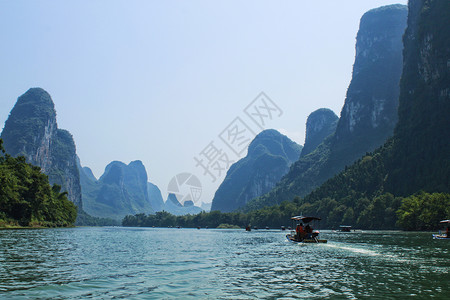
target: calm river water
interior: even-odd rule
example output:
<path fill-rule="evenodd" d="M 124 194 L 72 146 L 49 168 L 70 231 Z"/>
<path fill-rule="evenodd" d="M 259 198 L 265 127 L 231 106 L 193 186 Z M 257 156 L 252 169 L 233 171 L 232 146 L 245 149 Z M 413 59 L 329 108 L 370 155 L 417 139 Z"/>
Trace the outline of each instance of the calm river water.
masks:
<path fill-rule="evenodd" d="M 282 230 L 255 230 L 248 232 L 241 230 L 134 228 L 72 228 L 66 229 L 0 230 L 0 299 L 63 299 L 116 298 L 137 299 L 196 298 L 211 299 L 300 298 L 306 299 L 317 298 L 349 299 L 362 298 L 401 298 L 408 297 L 450 299 L 450 240 L 432 240 L 431 233 L 389 232 L 376 232 L 372 231 L 347 233 L 322 232 L 322 237 L 329 240 L 329 244 L 293 244 L 288 242 Z"/>

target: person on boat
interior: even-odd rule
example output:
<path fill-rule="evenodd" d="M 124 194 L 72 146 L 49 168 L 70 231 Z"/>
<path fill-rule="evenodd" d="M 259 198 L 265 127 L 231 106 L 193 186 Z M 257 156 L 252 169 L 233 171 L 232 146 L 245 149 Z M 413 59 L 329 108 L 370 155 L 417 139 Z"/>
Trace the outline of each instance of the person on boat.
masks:
<path fill-rule="evenodd" d="M 312 229 L 309 224 L 305 227 L 305 229 L 307 238 L 310 239 L 312 238 Z"/>
<path fill-rule="evenodd" d="M 304 227 L 303 229 L 303 224 L 301 223 L 297 225 L 296 230 L 296 239 L 298 240 L 302 240 L 305 234 Z"/>

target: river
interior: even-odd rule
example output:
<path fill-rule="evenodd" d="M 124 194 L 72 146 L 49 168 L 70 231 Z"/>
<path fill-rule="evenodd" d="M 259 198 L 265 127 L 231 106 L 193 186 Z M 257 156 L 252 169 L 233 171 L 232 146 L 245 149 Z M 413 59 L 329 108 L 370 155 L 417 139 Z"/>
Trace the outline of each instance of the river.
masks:
<path fill-rule="evenodd" d="M 371 298 L 402 298 L 412 296 L 427 299 L 433 296 L 439 299 L 450 299 L 450 240 L 432 240 L 431 233 L 394 231 L 390 232 L 367 231 L 344 233 L 322 230 L 322 238 L 328 239 L 328 244 L 292 244 L 286 240 L 284 230 L 255 230 L 248 232 L 241 230 L 98 227 L 81 228 L 18 230 L 0 230 L 0 299 L 109 299 L 113 298 L 136 299 L 165 299 L 170 298 L 187 299 L 231 299 L 318 298 L 348 299 Z"/>

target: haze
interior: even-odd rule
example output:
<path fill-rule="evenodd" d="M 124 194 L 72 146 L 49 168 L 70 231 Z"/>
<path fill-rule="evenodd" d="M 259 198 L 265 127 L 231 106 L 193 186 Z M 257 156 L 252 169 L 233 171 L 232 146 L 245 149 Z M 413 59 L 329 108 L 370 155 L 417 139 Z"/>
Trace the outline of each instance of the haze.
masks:
<path fill-rule="evenodd" d="M 219 134 L 238 116 L 253 126 L 242 110 L 263 91 L 284 113 L 269 120 L 265 127 L 277 129 L 298 143 L 303 145 L 306 119 L 311 112 L 322 107 L 331 108 L 339 116 L 350 80 L 355 51 L 355 39 L 361 16 L 370 9 L 393 3 L 406 4 L 406 1 L 371 0 L 323 1 L 80 1 L 40 1 L 0 1 L 0 35 L 2 39 L 0 50 L 0 121 L 3 126 L 17 98 L 31 87 L 41 87 L 50 93 L 55 103 L 59 128 L 72 132 L 82 165 L 90 167 L 98 178 L 113 159 L 126 162 L 142 160 L 147 169 L 149 180 L 159 186 L 165 199 L 168 184 L 172 177 L 183 172 L 195 174 L 201 181 L 203 192 L 199 202 L 210 202 L 225 173 L 214 182 L 196 164 L 194 159 L 212 140 L 235 160 L 239 159 L 220 141 Z"/>

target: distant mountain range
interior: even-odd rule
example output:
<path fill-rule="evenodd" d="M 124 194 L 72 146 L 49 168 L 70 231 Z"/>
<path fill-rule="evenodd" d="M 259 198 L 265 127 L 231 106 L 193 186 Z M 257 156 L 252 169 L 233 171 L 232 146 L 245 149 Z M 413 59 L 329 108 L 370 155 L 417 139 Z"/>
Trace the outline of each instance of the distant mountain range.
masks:
<path fill-rule="evenodd" d="M 357 38 L 356 55 L 352 81 L 349 87 L 346 100 L 339 119 L 331 110 L 321 109 L 314 112 L 308 117 L 305 144 L 303 148 L 274 130 L 262 131 L 250 144 L 247 156 L 231 166 L 223 182 L 216 192 L 210 209 L 226 212 L 245 207 L 249 209 L 274 204 L 297 195 L 305 195 L 361 156 L 381 145 L 392 133 L 396 121 L 399 89 L 398 85 L 402 63 L 402 46 L 401 37 L 406 25 L 406 6 L 394 5 L 370 11 L 363 16 Z M 128 165 L 115 161 L 107 166 L 103 175 L 97 180 L 89 169 L 81 166 L 77 160 L 75 144 L 69 132 L 57 128 L 54 104 L 49 94 L 40 88 L 35 88 L 20 96 L 6 123 L 1 136 L 7 151 L 13 155 L 24 154 L 30 162 L 42 167 L 44 172 L 49 175 L 51 182 L 60 184 L 68 191 L 70 200 L 93 216 L 119 219 L 127 214 L 148 213 L 165 210 L 174 214 L 196 213 L 202 210 L 187 201 L 182 206 L 175 195 L 170 195 L 165 203 L 158 187 L 148 182 L 145 168 L 139 160 Z"/>
<path fill-rule="evenodd" d="M 169 194 L 166 202 L 164 202 L 160 189 L 152 183 L 148 182 L 147 173 L 145 168 L 141 161 L 133 161 L 127 165 L 118 161 L 114 161 L 107 166 L 102 176 L 97 180 L 93 175 L 89 168 L 79 166 L 83 196 L 83 203 L 85 211 L 91 215 L 97 217 L 105 217 L 120 220 L 127 215 L 133 215 L 141 213 L 148 214 L 152 214 L 158 211 L 166 211 L 175 215 L 194 214 L 201 212 L 202 208 L 196 206 L 192 203 L 185 203 L 182 205 L 174 194 Z"/>
<path fill-rule="evenodd" d="M 129 165 L 116 161 L 112 162 L 107 166 L 103 175 L 97 180 L 88 167 L 82 167 L 76 153 L 75 143 L 71 134 L 67 131 L 58 128 L 53 100 L 47 92 L 40 88 L 31 88 L 26 93 L 19 97 L 6 122 L 1 135 L 5 149 L 10 155 L 15 156 L 24 155 L 28 162 L 41 167 L 42 171 L 48 175 L 50 183 L 62 186 L 62 191 L 68 191 L 68 198 L 78 207 L 79 215 L 84 221 L 83 225 L 89 225 L 89 221 L 100 225 L 109 223 L 89 216 L 119 220 L 128 214 L 146 213 L 147 214 L 164 210 L 177 215 L 202 212 L 202 208 L 186 203 L 179 207 L 171 201 L 166 205 L 158 187 L 148 182 L 146 170 L 141 161 L 133 161 Z"/>
<path fill-rule="evenodd" d="M 126 214 L 149 213 L 155 213 L 150 202 L 147 189 L 147 173 L 141 161 L 134 161 L 127 165 L 121 162 L 115 161 L 107 165 L 104 174 L 97 180 L 91 176 L 92 172 L 87 168 L 80 168 L 83 197 L 84 210 L 89 214 L 98 217 L 107 217 L 115 219 L 122 219 Z"/>
<path fill-rule="evenodd" d="M 450 27 L 450 2 L 441 0 L 409 0 L 409 11 L 404 5 L 390 5 L 369 11 L 362 16 L 356 42 L 356 54 L 351 83 L 339 119 L 330 109 L 320 109 L 310 114 L 307 121 L 305 143 L 303 148 L 275 130 L 265 130 L 255 137 L 249 147 L 247 156 L 232 165 L 214 197 L 211 209 L 226 212 L 239 210 L 248 211 L 274 205 L 286 200 L 295 200 L 293 206 L 298 212 L 319 214 L 326 219 L 325 225 L 335 226 L 341 223 L 356 224 L 365 228 L 394 228 L 396 219 L 396 213 L 402 201 L 398 196 L 407 196 L 420 191 L 450 193 L 450 140 L 448 134 L 450 130 L 450 107 L 449 30 L 442 30 Z M 40 166 L 53 183 L 60 184 L 69 194 L 70 201 L 94 216 L 122 219 L 126 214 L 151 213 L 164 210 L 176 215 L 195 214 L 203 210 L 191 201 L 180 201 L 175 194 L 169 194 L 165 202 L 158 186 L 148 182 L 146 169 L 139 160 L 127 165 L 117 161 L 110 163 L 98 180 L 89 168 L 82 167 L 76 155 L 75 144 L 70 133 L 57 127 L 53 101 L 48 93 L 39 88 L 32 88 L 19 98 L 8 119 L 1 135 L 7 152 L 13 155 L 24 155 L 29 162 Z"/>

